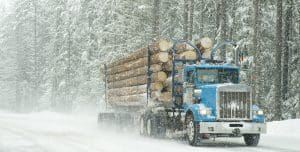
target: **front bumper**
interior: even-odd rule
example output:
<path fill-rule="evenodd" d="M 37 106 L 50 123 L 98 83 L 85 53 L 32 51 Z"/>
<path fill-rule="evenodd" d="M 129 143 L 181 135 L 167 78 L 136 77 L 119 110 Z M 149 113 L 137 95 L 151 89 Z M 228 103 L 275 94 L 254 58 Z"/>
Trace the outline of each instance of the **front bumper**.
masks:
<path fill-rule="evenodd" d="M 266 123 L 245 122 L 244 122 L 199 122 L 200 126 L 200 133 L 219 134 L 241 134 L 239 135 L 246 134 L 257 134 L 266 133 Z"/>

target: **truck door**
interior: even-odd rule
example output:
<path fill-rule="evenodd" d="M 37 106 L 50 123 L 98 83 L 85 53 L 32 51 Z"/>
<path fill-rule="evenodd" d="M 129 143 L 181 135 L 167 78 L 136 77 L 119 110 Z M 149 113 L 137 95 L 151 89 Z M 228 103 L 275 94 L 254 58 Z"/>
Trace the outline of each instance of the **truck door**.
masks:
<path fill-rule="evenodd" d="M 195 101 L 193 96 L 194 88 L 195 84 L 194 86 L 195 71 L 193 70 L 189 71 L 187 71 L 186 76 L 185 74 L 186 78 L 185 80 L 186 80 L 183 84 L 183 103 L 188 104 L 194 104 L 194 100 Z"/>

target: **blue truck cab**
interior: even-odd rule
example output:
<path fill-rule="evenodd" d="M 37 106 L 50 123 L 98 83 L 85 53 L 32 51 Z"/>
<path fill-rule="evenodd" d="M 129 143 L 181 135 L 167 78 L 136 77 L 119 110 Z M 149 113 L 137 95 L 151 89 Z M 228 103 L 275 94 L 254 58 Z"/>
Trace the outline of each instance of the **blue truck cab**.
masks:
<path fill-rule="evenodd" d="M 175 109 L 182 109 L 183 124 L 183 128 L 190 144 L 193 145 L 197 145 L 205 137 L 243 137 L 247 146 L 255 146 L 258 144 L 261 133 L 266 133 L 266 127 L 265 118 L 261 109 L 253 103 L 255 103 L 252 99 L 251 87 L 240 83 L 240 67 L 235 64 L 229 63 L 225 61 L 201 58 L 201 51 L 190 43 L 187 43 L 193 46 L 199 57 L 199 58 L 193 61 L 184 60 L 174 58 L 176 49 L 173 49 L 172 95 Z M 183 71 L 177 71 L 177 63 L 183 63 Z M 181 87 L 183 91 L 180 93 L 176 92 L 176 87 Z M 213 49 L 211 58 L 213 58 L 213 54 L 216 49 Z"/>
<path fill-rule="evenodd" d="M 195 144 L 196 142 L 194 138 L 200 138 L 198 137 L 192 137 L 196 134 L 200 135 L 203 134 L 214 136 L 244 136 L 244 138 L 259 139 L 259 134 L 266 132 L 266 128 L 265 119 L 263 113 L 253 102 L 251 98 L 251 89 L 249 86 L 239 83 L 239 67 L 231 64 L 209 64 L 204 62 L 199 64 L 187 65 L 184 68 L 183 77 L 184 75 L 183 90 L 183 102 L 182 107 L 187 115 L 188 119 L 187 121 L 191 121 L 187 128 L 190 143 Z M 254 145 L 258 143 L 258 140 L 254 141 L 246 141 L 247 145 Z M 200 128 L 197 130 L 193 130 L 196 128 Z"/>

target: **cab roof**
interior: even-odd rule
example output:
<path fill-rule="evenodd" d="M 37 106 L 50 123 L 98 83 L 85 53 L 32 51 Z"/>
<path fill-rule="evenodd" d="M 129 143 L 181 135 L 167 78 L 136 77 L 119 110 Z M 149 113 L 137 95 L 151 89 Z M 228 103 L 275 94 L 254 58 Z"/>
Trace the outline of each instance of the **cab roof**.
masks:
<path fill-rule="evenodd" d="M 184 67 L 188 70 L 189 69 L 201 68 L 210 69 L 233 69 L 238 70 L 240 69 L 239 66 L 238 66 L 231 64 L 209 64 L 205 63 L 203 64 L 195 64 L 187 65 Z"/>

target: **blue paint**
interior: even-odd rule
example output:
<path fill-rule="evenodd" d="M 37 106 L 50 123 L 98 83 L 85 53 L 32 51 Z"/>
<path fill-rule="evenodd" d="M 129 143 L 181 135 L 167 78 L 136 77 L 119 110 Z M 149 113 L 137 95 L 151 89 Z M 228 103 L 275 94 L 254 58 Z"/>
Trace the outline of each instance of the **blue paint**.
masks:
<path fill-rule="evenodd" d="M 231 64 L 228 64 L 223 61 L 214 60 L 201 58 L 201 51 L 196 47 L 187 41 L 183 40 L 180 40 L 175 42 L 172 48 L 172 74 L 171 72 L 172 80 L 172 98 L 175 108 L 182 108 L 186 112 L 192 112 L 194 117 L 195 121 L 200 122 L 215 122 L 217 117 L 216 104 L 216 100 L 217 88 L 220 83 L 227 82 L 228 80 L 234 83 L 239 83 L 240 81 L 239 77 L 240 69 L 239 67 Z M 180 104 L 175 103 L 175 97 L 181 97 L 182 100 L 183 98 L 182 94 L 177 94 L 174 90 L 177 85 L 184 85 L 179 83 L 175 78 L 176 75 L 180 75 L 176 69 L 177 63 L 181 63 L 185 65 L 184 68 L 184 83 L 194 84 L 194 89 L 201 89 L 202 93 L 198 96 L 194 96 L 194 101 L 197 101 L 193 104 L 186 104 L 186 103 Z M 176 45 L 180 43 L 185 43 L 189 45 L 194 48 L 196 53 L 199 58 L 195 60 L 176 59 Z M 227 73 L 217 71 L 218 74 L 225 76 L 226 77 L 208 77 L 210 78 L 215 78 L 211 80 L 206 80 L 201 77 L 201 83 L 198 79 L 197 69 L 219 69 L 230 70 L 237 75 L 232 75 L 232 77 L 227 77 Z M 218 45 L 213 49 L 211 58 L 213 59 L 213 56 L 218 48 L 224 45 L 229 45 L 235 46 L 236 44 L 229 42 L 225 42 Z M 203 108 L 207 108 L 211 109 L 211 115 L 207 116 L 208 115 L 200 115 L 199 110 Z M 253 116 L 253 122 L 257 122 L 259 123 L 264 122 L 264 116 L 260 116 L 256 115 L 258 116 Z M 184 88 L 183 92 L 185 93 L 188 91 Z M 208 64 L 210 63 L 218 63 L 216 64 Z M 214 76 L 213 74 L 209 76 Z M 197 63 L 200 62 L 200 64 Z M 189 103 L 193 102 L 188 102 Z"/>
<path fill-rule="evenodd" d="M 198 97 L 194 97 L 196 101 L 199 101 L 195 104 L 183 104 L 182 107 L 183 108 L 185 112 L 191 111 L 193 114 L 195 121 L 200 122 L 215 122 L 217 117 L 217 113 L 216 108 L 217 108 L 216 101 L 217 87 L 223 84 L 216 84 L 200 83 L 197 78 L 197 69 L 219 69 L 236 70 L 239 74 L 240 70 L 241 69 L 237 66 L 232 65 L 228 64 L 217 65 L 213 64 L 200 64 L 198 65 L 195 64 L 191 65 L 186 65 L 184 68 L 184 82 L 188 82 L 189 80 L 189 72 L 194 74 L 193 82 L 195 86 L 195 89 L 201 89 L 202 91 L 201 95 Z M 201 109 L 202 108 L 210 108 L 211 110 L 211 115 L 209 116 L 204 116 L 199 113 L 199 109 Z M 264 116 L 262 116 L 254 115 L 252 121 L 256 123 L 264 123 L 265 119 Z M 258 107 L 254 105 L 253 109 L 259 110 L 259 108 Z"/>

